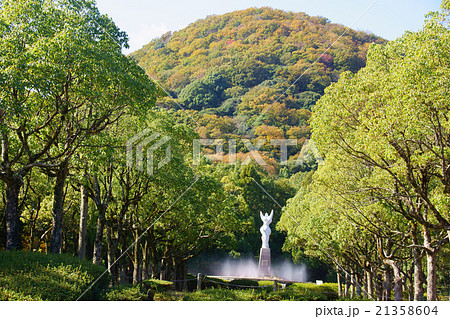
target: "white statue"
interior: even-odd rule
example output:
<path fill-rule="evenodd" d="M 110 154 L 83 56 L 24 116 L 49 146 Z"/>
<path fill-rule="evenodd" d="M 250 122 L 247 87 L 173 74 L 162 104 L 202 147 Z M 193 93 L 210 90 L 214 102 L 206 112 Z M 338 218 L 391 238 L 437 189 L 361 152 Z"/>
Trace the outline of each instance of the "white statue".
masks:
<path fill-rule="evenodd" d="M 263 220 L 263 225 L 260 229 L 260 231 L 262 235 L 262 248 L 269 248 L 269 237 L 271 233 L 271 229 L 270 229 L 269 225 L 272 221 L 273 214 L 273 210 L 272 210 L 270 215 L 267 214 L 267 212 L 264 216 L 260 210 L 260 215 L 262 222 Z"/>

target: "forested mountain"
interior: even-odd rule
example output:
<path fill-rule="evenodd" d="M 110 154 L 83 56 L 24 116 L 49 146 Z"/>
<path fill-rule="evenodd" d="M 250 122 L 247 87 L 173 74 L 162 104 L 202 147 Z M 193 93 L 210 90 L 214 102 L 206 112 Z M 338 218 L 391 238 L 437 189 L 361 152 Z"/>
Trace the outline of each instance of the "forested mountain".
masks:
<path fill-rule="evenodd" d="M 269 8 L 252 8 L 217 16 L 210 16 L 174 33 L 169 32 L 131 54 L 152 78 L 158 81 L 171 97 L 167 96 L 159 100 L 158 104 L 186 118 L 181 109 L 187 110 L 197 123 L 192 123 L 201 138 L 235 138 L 244 136 L 254 141 L 262 138 L 268 142 L 261 148 L 269 173 L 278 172 L 279 147 L 270 146 L 269 139 L 298 139 L 298 147 L 290 147 L 290 160 L 295 160 L 303 143 L 310 134 L 309 121 L 312 107 L 332 82 L 336 82 L 343 71 L 355 72 L 365 65 L 367 50 L 371 43 L 384 43 L 384 40 L 374 35 L 355 31 L 338 24 L 334 24 L 322 17 L 311 17 L 303 13 L 286 12 Z M 248 151 L 244 145 L 237 142 L 238 160 Z M 291 173 L 299 169 L 290 167 Z"/>

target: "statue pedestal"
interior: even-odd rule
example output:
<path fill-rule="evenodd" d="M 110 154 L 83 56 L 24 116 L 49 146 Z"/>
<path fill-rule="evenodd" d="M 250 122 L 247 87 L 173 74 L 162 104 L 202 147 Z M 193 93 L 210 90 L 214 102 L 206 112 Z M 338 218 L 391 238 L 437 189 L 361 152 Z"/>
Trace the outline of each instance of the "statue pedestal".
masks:
<path fill-rule="evenodd" d="M 270 248 L 261 248 L 260 253 L 258 272 L 259 276 L 271 276 L 271 261 Z"/>

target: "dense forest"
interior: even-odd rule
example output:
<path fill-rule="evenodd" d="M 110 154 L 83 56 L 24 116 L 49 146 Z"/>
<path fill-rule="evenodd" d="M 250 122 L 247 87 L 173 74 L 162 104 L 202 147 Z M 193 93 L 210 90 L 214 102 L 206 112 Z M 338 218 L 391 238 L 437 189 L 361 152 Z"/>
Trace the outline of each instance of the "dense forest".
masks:
<path fill-rule="evenodd" d="M 368 298 L 390 300 L 393 289 L 397 298 L 436 300 L 449 284 L 449 197 L 450 190 L 448 109 L 450 52 L 449 30 L 445 25 L 450 6 L 445 0 L 441 12 L 430 14 L 423 29 L 391 42 L 332 23 L 325 18 L 267 8 L 253 8 L 198 20 L 182 30 L 163 35 L 127 57 L 121 49 L 128 46 L 128 36 L 107 16 L 100 13 L 92 0 L 0 0 L 0 122 L 1 144 L 0 165 L 1 219 L 0 238 L 6 251 L 20 250 L 50 254 L 67 253 L 106 267 L 113 283 L 136 283 L 151 277 L 175 281 L 179 290 L 191 264 L 223 256 L 256 258 L 261 244 L 259 212 L 274 212 L 270 242 L 273 260 L 286 258 L 308 265 L 313 279 L 329 279 L 343 281 L 341 296 L 356 297 L 359 290 Z M 153 149 L 138 143 L 152 158 L 144 169 L 139 161 L 130 163 L 138 154 L 127 154 L 128 144 L 143 133 L 164 138 L 165 148 Z M 199 139 L 224 140 L 222 153 L 216 153 L 216 145 L 202 146 L 205 156 L 195 161 L 192 144 Z M 288 148 L 287 161 L 282 163 L 280 145 L 271 142 L 288 139 L 296 142 Z M 319 164 L 310 147 L 312 138 L 323 160 Z M 235 141 L 236 161 L 230 164 L 231 141 Z M 260 156 L 265 165 L 246 160 Z M 171 160 L 165 161 L 169 148 Z"/>

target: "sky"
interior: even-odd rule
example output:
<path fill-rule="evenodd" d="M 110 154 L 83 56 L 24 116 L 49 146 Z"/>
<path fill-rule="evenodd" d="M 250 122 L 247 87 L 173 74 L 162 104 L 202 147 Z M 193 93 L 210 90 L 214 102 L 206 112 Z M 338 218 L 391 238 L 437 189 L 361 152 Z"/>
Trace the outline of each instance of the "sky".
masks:
<path fill-rule="evenodd" d="M 302 12 L 312 16 L 324 16 L 334 23 L 339 23 L 357 30 L 370 32 L 389 40 L 393 40 L 400 36 L 406 31 L 418 31 L 423 25 L 426 12 L 439 10 L 441 0 L 275 0 L 187 0 L 96 0 L 100 12 L 112 17 L 117 26 L 128 33 L 130 48 L 124 52 L 129 53 L 139 49 L 145 44 L 167 32 L 179 30 L 200 19 L 204 19 L 209 15 L 218 15 L 237 10 L 241 10 L 253 7 L 270 7 L 287 11 Z"/>

